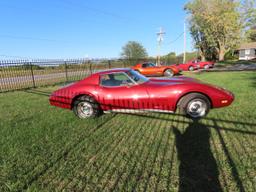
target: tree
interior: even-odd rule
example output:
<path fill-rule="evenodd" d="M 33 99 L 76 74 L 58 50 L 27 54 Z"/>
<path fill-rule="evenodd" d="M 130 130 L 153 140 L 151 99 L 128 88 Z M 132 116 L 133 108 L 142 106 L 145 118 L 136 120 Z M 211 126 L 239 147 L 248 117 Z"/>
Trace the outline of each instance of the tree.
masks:
<path fill-rule="evenodd" d="M 146 49 L 139 43 L 135 41 L 129 41 L 126 45 L 122 47 L 121 57 L 122 56 L 124 58 L 129 60 L 131 65 L 132 62 L 133 64 L 137 62 L 138 62 L 138 60 L 146 58 L 148 55 Z"/>
<path fill-rule="evenodd" d="M 202 61 L 209 60 L 215 60 L 217 56 L 216 55 L 216 50 L 213 42 L 209 42 L 209 40 L 207 40 L 203 32 L 200 31 L 199 27 L 192 19 L 190 22 L 190 28 L 191 34 L 193 38 L 195 43 L 195 47 L 198 51 L 200 57 Z"/>
<path fill-rule="evenodd" d="M 165 63 L 169 65 L 171 64 L 175 64 L 177 62 L 176 53 L 175 52 L 172 52 L 168 53 L 168 54 L 161 57 L 162 59 L 162 61 L 163 59 Z"/>
<path fill-rule="evenodd" d="M 249 30 L 248 39 L 250 42 L 256 42 L 256 27 L 255 29 L 251 29 Z"/>
<path fill-rule="evenodd" d="M 241 3 L 240 7 L 241 21 L 243 25 L 244 30 L 246 31 L 246 30 L 254 28 L 256 25 L 256 1 L 254 0 L 245 0 Z"/>
<path fill-rule="evenodd" d="M 230 0 L 192 0 L 185 5 L 185 9 L 190 16 L 190 31 L 196 45 L 200 50 L 201 56 L 206 57 L 209 51 L 212 57 L 213 57 L 216 52 L 220 61 L 224 60 L 224 56 L 230 49 L 234 48 L 238 45 L 241 35 L 241 31 L 242 27 L 240 18 L 240 14 L 238 10 L 239 5 L 236 1 Z"/>
<path fill-rule="evenodd" d="M 243 40 L 247 42 L 255 42 L 256 40 L 256 1 L 254 0 L 244 0 L 242 4 L 241 5 L 240 11 L 241 15 L 241 20 L 243 24 Z"/>

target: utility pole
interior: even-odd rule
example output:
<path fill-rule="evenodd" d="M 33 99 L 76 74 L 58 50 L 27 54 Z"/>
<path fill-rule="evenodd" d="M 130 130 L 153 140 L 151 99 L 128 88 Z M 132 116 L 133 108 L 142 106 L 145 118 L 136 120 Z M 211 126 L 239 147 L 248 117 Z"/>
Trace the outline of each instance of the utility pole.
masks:
<path fill-rule="evenodd" d="M 184 48 L 183 52 L 184 50 L 183 57 L 183 63 L 187 62 L 186 61 L 186 23 L 184 20 Z"/>
<path fill-rule="evenodd" d="M 161 49 L 162 42 L 163 40 L 163 35 L 166 33 L 164 32 L 162 27 L 160 27 L 160 31 L 155 34 L 157 34 L 158 48 L 157 64 L 158 65 L 160 65 Z"/>

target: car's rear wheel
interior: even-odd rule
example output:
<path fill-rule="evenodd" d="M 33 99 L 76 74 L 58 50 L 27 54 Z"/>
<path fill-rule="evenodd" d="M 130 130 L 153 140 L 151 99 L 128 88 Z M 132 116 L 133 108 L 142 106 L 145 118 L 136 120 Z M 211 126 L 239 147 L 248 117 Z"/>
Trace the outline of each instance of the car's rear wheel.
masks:
<path fill-rule="evenodd" d="M 174 72 L 170 69 L 166 69 L 164 72 L 164 76 L 170 77 L 174 76 Z"/>
<path fill-rule="evenodd" d="M 206 68 L 206 70 L 210 68 L 210 66 L 209 65 L 205 65 L 204 68 L 205 70 Z"/>
<path fill-rule="evenodd" d="M 76 116 L 82 119 L 91 118 L 91 117 L 95 117 L 99 116 L 101 110 L 100 109 L 99 105 L 92 97 L 85 95 L 83 95 L 75 100 L 73 106 L 73 111 Z"/>
<path fill-rule="evenodd" d="M 179 102 L 178 106 L 181 113 L 184 114 L 193 119 L 198 119 L 203 117 L 207 115 L 210 109 L 211 104 L 210 103 L 209 99 L 205 96 L 201 94 L 197 93 L 192 93 L 183 97 Z"/>
<path fill-rule="evenodd" d="M 194 71 L 194 67 L 193 66 L 189 66 L 188 70 L 190 71 Z"/>

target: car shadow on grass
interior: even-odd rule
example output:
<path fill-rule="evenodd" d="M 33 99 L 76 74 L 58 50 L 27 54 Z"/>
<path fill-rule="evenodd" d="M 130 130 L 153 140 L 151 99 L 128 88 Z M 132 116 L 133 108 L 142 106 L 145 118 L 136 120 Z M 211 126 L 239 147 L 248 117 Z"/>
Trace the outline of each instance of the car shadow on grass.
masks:
<path fill-rule="evenodd" d="M 46 91 L 42 91 L 38 89 L 28 89 L 24 91 L 27 93 L 29 93 L 38 95 L 45 96 L 49 97 L 51 94 L 51 92 Z"/>
<path fill-rule="evenodd" d="M 204 123 L 200 121 L 192 121 L 187 119 L 182 115 L 174 114 L 174 119 L 165 118 L 166 116 L 151 114 L 128 114 L 144 118 L 164 120 L 172 122 L 172 124 L 183 124 L 187 125 L 184 132 L 182 132 L 175 126 L 172 127 L 175 138 L 175 143 L 177 151 L 177 155 L 180 163 L 179 168 L 179 192 L 202 191 L 223 191 L 219 179 L 219 171 L 223 171 L 218 167 L 210 146 L 211 129 L 215 130 L 221 145 L 221 147 L 231 171 L 231 176 L 238 190 L 243 192 L 246 191 L 243 183 L 241 179 L 240 174 L 224 139 L 222 131 L 232 132 L 249 136 L 256 136 L 256 132 L 254 131 L 248 130 L 248 127 L 256 127 L 256 124 L 244 122 L 205 117 L 204 119 L 211 123 Z M 238 129 L 235 127 L 223 127 L 222 124 L 227 124 L 238 125 L 246 129 Z"/>
<path fill-rule="evenodd" d="M 173 132 L 175 136 L 178 158 L 180 162 L 179 169 L 179 192 L 200 191 L 222 191 L 222 189 L 218 177 L 219 177 L 219 173 L 216 161 L 210 148 L 210 132 L 208 128 L 204 125 L 196 121 L 189 124 L 185 131 L 183 133 L 178 129 L 174 127 Z"/>

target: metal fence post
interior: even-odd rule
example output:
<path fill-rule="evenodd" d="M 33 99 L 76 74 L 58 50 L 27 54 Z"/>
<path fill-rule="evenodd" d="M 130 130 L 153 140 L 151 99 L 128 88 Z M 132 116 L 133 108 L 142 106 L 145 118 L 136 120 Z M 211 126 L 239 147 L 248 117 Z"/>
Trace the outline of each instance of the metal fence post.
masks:
<path fill-rule="evenodd" d="M 68 69 L 66 60 L 64 64 L 65 66 L 65 70 L 66 82 L 68 82 Z"/>
<path fill-rule="evenodd" d="M 88 62 L 90 71 L 90 74 L 92 74 L 92 64 L 89 60 Z"/>
<path fill-rule="evenodd" d="M 34 75 L 32 62 L 30 62 L 31 78 L 32 76 L 33 88 L 37 87 L 36 86 L 35 83 L 35 79 Z"/>
<path fill-rule="evenodd" d="M 108 60 L 108 68 L 111 69 L 111 60 Z"/>
<path fill-rule="evenodd" d="M 126 66 L 126 62 L 125 64 L 126 60 L 124 60 L 123 64 L 123 68 L 127 67 Z"/>

